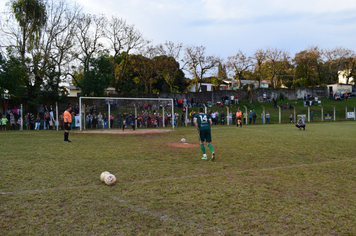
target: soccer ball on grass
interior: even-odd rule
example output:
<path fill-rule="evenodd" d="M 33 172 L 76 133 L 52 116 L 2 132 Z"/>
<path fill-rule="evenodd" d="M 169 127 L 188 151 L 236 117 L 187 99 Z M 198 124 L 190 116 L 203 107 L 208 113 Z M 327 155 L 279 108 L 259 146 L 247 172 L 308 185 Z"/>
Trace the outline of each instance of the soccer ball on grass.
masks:
<path fill-rule="evenodd" d="M 105 171 L 101 173 L 100 178 L 101 181 L 104 182 L 104 180 L 107 174 L 108 175 L 111 173 L 107 171 Z"/>
<path fill-rule="evenodd" d="M 104 180 L 105 184 L 109 185 L 113 185 L 116 181 L 116 177 L 112 174 L 109 174 L 105 176 Z"/>
<path fill-rule="evenodd" d="M 182 138 L 181 141 L 183 143 L 187 142 L 186 141 L 185 138 Z"/>

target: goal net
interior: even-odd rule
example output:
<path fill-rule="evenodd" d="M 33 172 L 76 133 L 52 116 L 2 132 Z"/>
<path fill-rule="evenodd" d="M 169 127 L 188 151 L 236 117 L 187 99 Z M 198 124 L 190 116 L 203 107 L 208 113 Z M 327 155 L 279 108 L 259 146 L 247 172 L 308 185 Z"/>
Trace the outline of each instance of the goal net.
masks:
<path fill-rule="evenodd" d="M 147 128 L 170 127 L 174 128 L 174 110 L 173 99 L 169 98 L 135 98 L 113 97 L 79 97 L 79 106 L 80 110 L 79 115 L 80 130 L 85 129 L 121 129 L 124 124 L 123 123 L 126 117 L 131 113 L 135 119 L 134 121 L 135 129 L 140 128 Z"/>

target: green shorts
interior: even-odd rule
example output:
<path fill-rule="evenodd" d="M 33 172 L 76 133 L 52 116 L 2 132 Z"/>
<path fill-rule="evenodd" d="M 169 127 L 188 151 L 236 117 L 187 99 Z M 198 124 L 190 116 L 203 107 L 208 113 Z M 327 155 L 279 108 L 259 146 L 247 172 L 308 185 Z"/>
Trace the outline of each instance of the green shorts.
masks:
<path fill-rule="evenodd" d="M 199 130 L 199 141 L 203 142 L 205 141 L 210 143 L 211 141 L 211 130 L 209 129 L 202 129 L 204 130 Z"/>

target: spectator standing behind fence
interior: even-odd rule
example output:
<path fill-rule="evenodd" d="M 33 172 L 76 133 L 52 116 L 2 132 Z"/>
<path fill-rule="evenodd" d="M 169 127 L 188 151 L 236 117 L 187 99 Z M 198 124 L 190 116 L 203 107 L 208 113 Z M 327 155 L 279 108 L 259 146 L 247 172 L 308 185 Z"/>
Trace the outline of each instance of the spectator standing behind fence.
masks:
<path fill-rule="evenodd" d="M 220 124 L 223 125 L 225 124 L 225 114 L 223 110 L 220 115 Z"/>
<path fill-rule="evenodd" d="M 181 117 L 181 126 L 185 126 L 185 114 L 182 110 Z"/>
<path fill-rule="evenodd" d="M 108 127 L 108 118 L 106 114 L 107 113 L 104 113 L 103 118 L 103 129 L 109 128 Z"/>
<path fill-rule="evenodd" d="M 311 118 L 312 123 L 314 120 L 314 111 L 312 110 L 310 114 Z"/>
<path fill-rule="evenodd" d="M 17 121 L 18 129 L 19 131 L 21 128 L 22 122 L 22 118 L 23 117 L 19 116 Z"/>
<path fill-rule="evenodd" d="M 114 116 L 112 112 L 110 115 L 110 128 L 113 128 L 114 122 Z"/>
<path fill-rule="evenodd" d="M 100 111 L 97 117 L 98 125 L 98 129 L 104 128 L 103 127 L 103 117 Z"/>
<path fill-rule="evenodd" d="M 266 102 L 267 102 L 267 96 L 265 91 L 263 94 L 263 101 Z"/>
<path fill-rule="evenodd" d="M 252 122 L 253 114 L 252 110 L 250 110 L 249 115 L 249 124 L 253 123 Z"/>
<path fill-rule="evenodd" d="M 270 124 L 270 115 L 268 111 L 266 114 L 266 124 Z"/>
<path fill-rule="evenodd" d="M 264 113 L 262 111 L 261 116 L 261 123 L 264 124 Z"/>
<path fill-rule="evenodd" d="M 40 130 L 40 122 L 41 120 L 39 115 L 37 115 L 35 122 L 35 130 Z"/>
<path fill-rule="evenodd" d="M 289 116 L 290 122 L 291 124 L 293 119 L 293 114 L 291 112 Z"/>
<path fill-rule="evenodd" d="M 230 105 L 232 106 L 234 103 L 234 95 L 231 95 L 230 98 Z"/>
<path fill-rule="evenodd" d="M 87 113 L 86 120 L 87 128 L 91 128 L 92 121 L 92 117 L 90 113 L 88 115 Z"/>
<path fill-rule="evenodd" d="M 38 109 L 38 113 L 40 117 L 40 119 L 44 119 L 44 108 L 42 103 Z"/>
<path fill-rule="evenodd" d="M 239 107 L 237 113 L 236 111 L 237 125 L 237 129 L 239 124 L 240 124 L 240 128 L 242 128 L 242 120 L 241 122 L 242 116 L 242 112 Z"/>
<path fill-rule="evenodd" d="M 97 127 L 98 122 L 96 113 L 95 112 L 92 116 L 92 126 L 95 130 Z"/>
<path fill-rule="evenodd" d="M 1 118 L 2 130 L 5 131 L 6 131 L 6 127 L 8 120 L 4 114 L 2 120 Z"/>
<path fill-rule="evenodd" d="M 117 118 L 117 128 L 120 128 L 121 130 L 122 126 L 122 117 L 121 112 L 119 112 L 116 118 Z"/>
<path fill-rule="evenodd" d="M 254 125 L 257 117 L 257 115 L 254 109 L 253 112 L 253 116 L 252 114 L 253 119 L 253 123 Z"/>
<path fill-rule="evenodd" d="M 34 126 L 35 118 L 34 114 L 30 113 L 30 130 L 34 130 Z"/>
<path fill-rule="evenodd" d="M 14 115 L 11 115 L 10 118 L 10 123 L 11 127 L 10 130 L 15 130 L 15 119 Z"/>
<path fill-rule="evenodd" d="M 49 111 L 50 115 L 50 119 L 51 121 L 55 121 L 54 116 L 54 110 L 52 105 L 50 105 Z"/>
<path fill-rule="evenodd" d="M 238 99 L 238 94 L 236 94 L 234 95 L 235 103 L 235 104 L 239 104 Z"/>
<path fill-rule="evenodd" d="M 274 105 L 274 108 L 277 108 L 277 101 L 274 97 L 272 100 Z"/>
<path fill-rule="evenodd" d="M 62 128 L 64 129 L 64 115 L 62 112 L 61 115 L 59 117 L 59 129 L 63 129 Z"/>

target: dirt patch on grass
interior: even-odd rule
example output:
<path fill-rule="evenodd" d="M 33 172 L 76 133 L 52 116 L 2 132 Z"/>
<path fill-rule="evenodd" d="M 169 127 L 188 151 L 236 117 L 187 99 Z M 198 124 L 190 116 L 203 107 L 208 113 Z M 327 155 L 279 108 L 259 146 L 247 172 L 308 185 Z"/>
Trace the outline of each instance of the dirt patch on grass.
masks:
<path fill-rule="evenodd" d="M 199 147 L 199 144 L 183 143 L 174 142 L 172 143 L 167 143 L 167 145 L 173 147 L 188 148 L 194 148 Z"/>
<path fill-rule="evenodd" d="M 116 129 L 112 129 L 114 130 L 92 130 L 78 131 L 74 131 L 74 133 L 88 133 L 107 134 L 121 134 L 125 135 L 136 134 L 157 134 L 170 132 L 173 130 L 165 129 L 138 129 L 134 130 L 130 129 L 125 129 L 124 131 Z"/>

